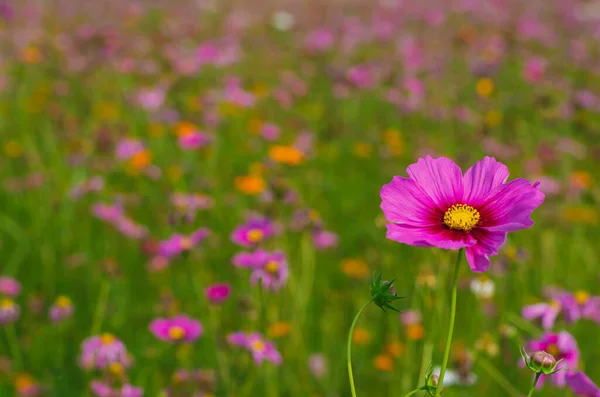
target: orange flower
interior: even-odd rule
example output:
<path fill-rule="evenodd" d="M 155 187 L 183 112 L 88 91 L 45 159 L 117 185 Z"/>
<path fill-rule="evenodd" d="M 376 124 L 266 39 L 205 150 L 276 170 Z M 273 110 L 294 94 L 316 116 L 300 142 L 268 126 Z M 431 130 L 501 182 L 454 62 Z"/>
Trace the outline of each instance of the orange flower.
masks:
<path fill-rule="evenodd" d="M 262 177 L 255 175 L 249 175 L 247 176 L 240 176 L 235 178 L 235 185 L 236 189 L 247 195 L 255 195 L 259 194 L 265 190 L 266 186 L 266 182 Z"/>
<path fill-rule="evenodd" d="M 178 123 L 175 130 L 175 134 L 178 136 L 183 136 L 191 133 L 197 130 L 197 127 L 192 123 L 185 121 L 183 121 Z"/>
<path fill-rule="evenodd" d="M 593 183 L 593 179 L 590 173 L 583 171 L 575 171 L 571 173 L 570 178 L 571 184 L 578 188 L 587 189 L 591 187 Z"/>
<path fill-rule="evenodd" d="M 374 367 L 379 370 L 381 371 L 390 372 L 393 370 L 393 362 L 392 358 L 386 355 L 383 354 L 377 355 L 374 360 Z"/>
<path fill-rule="evenodd" d="M 369 343 L 371 339 L 371 335 L 369 331 L 363 328 L 356 328 L 353 333 L 352 337 L 352 341 L 353 343 L 360 344 L 364 345 Z"/>
<path fill-rule="evenodd" d="M 357 157 L 366 158 L 370 157 L 371 156 L 373 151 L 373 147 L 369 143 L 363 142 L 358 142 L 354 144 L 353 148 L 353 152 Z"/>
<path fill-rule="evenodd" d="M 420 324 L 412 324 L 406 327 L 407 338 L 413 340 L 419 340 L 423 338 L 424 334 L 424 329 L 422 325 Z"/>
<path fill-rule="evenodd" d="M 297 165 L 303 162 L 304 156 L 302 152 L 295 148 L 291 146 L 282 146 L 278 145 L 276 146 L 272 146 L 269 151 L 269 155 L 272 160 L 276 162 L 291 165 Z"/>
<path fill-rule="evenodd" d="M 26 63 L 32 64 L 37 63 L 39 63 L 42 59 L 42 55 L 40 51 L 37 47 L 32 46 L 28 46 L 23 50 L 22 55 L 22 60 Z"/>
<path fill-rule="evenodd" d="M 289 334 L 291 328 L 289 323 L 285 322 L 277 322 L 272 324 L 271 324 L 268 330 L 268 335 L 273 338 L 277 338 L 285 336 Z"/>
<path fill-rule="evenodd" d="M 476 84 L 476 88 L 477 94 L 481 97 L 487 98 L 488 97 L 493 93 L 494 89 L 494 84 L 492 80 L 489 78 L 485 77 L 480 79 L 479 79 Z"/>
<path fill-rule="evenodd" d="M 29 391 L 36 386 L 33 378 L 30 375 L 26 374 L 18 374 L 15 378 L 14 382 L 14 386 L 17 392 L 20 393 L 25 393 Z"/>
<path fill-rule="evenodd" d="M 404 344 L 398 341 L 392 341 L 387 344 L 384 349 L 385 353 L 390 356 L 393 357 L 397 358 L 401 356 L 404 352 Z"/>
<path fill-rule="evenodd" d="M 362 259 L 349 258 L 342 261 L 341 264 L 341 269 L 347 276 L 352 278 L 363 279 L 369 276 L 369 267 L 366 261 Z"/>
<path fill-rule="evenodd" d="M 404 146 L 403 142 L 401 138 L 401 134 L 398 130 L 392 129 L 387 129 L 384 133 L 384 139 L 388 150 L 391 155 L 395 157 L 400 156 L 404 151 Z"/>
<path fill-rule="evenodd" d="M 152 154 L 148 150 L 144 150 L 136 153 L 135 155 L 130 158 L 129 163 L 133 168 L 139 170 L 143 169 L 148 166 L 151 162 L 152 158 Z"/>

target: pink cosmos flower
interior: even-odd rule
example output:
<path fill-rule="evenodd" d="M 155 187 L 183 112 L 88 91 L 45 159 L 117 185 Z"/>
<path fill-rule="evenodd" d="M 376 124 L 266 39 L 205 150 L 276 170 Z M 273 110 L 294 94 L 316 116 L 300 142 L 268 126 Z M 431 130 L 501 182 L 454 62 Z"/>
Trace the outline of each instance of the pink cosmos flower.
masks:
<path fill-rule="evenodd" d="M 103 381 L 97 380 L 93 380 L 90 384 L 90 389 L 95 396 L 102 397 L 142 397 L 144 393 L 143 389 L 129 384 L 125 384 L 119 389 L 115 389 L 111 387 L 111 385 Z"/>
<path fill-rule="evenodd" d="M 12 299 L 8 298 L 0 298 L 0 326 L 2 325 L 14 323 L 19 317 L 21 312 L 19 307 Z"/>
<path fill-rule="evenodd" d="M 544 333 L 540 339 L 530 341 L 526 346 L 527 351 L 544 351 L 553 355 L 557 361 L 563 359 L 561 367 L 570 369 L 577 367 L 579 359 L 579 350 L 576 341 L 572 335 L 566 331 L 558 333 Z M 549 376 L 551 381 L 556 385 L 562 388 L 566 383 L 566 378 L 569 371 L 564 370 Z M 543 385 L 546 375 L 541 375 L 537 385 L 538 389 Z"/>
<path fill-rule="evenodd" d="M 175 234 L 168 239 L 160 242 L 158 252 L 160 256 L 167 257 L 175 256 L 190 250 L 196 245 L 205 239 L 209 235 L 210 231 L 208 228 L 200 228 L 188 236 L 186 236 L 179 234 Z"/>
<path fill-rule="evenodd" d="M 530 59 L 526 62 L 524 67 L 523 74 L 525 80 L 530 83 L 537 83 L 543 80 L 546 69 L 547 62 L 544 58 L 535 57 Z"/>
<path fill-rule="evenodd" d="M 258 333 L 252 333 L 236 332 L 228 335 L 227 339 L 230 344 L 244 347 L 250 351 L 256 364 L 260 364 L 266 360 L 271 362 L 277 365 L 281 364 L 283 360 L 281 354 L 276 349 L 274 343 L 271 342 L 264 339 L 262 335 Z"/>
<path fill-rule="evenodd" d="M 92 211 L 94 216 L 104 221 L 112 223 L 117 221 L 124 215 L 124 211 L 120 205 L 114 204 L 95 203 L 92 207 Z"/>
<path fill-rule="evenodd" d="M 140 89 L 135 95 L 135 100 L 139 106 L 147 110 L 154 111 L 159 109 L 164 103 L 166 95 L 165 88 L 159 87 L 157 88 L 148 88 Z"/>
<path fill-rule="evenodd" d="M 538 183 L 533 184 L 522 178 L 506 183 L 509 173 L 507 167 L 493 158 L 487 157 L 475 164 L 463 175 L 461 169 L 450 159 L 443 157 L 436 159 L 428 156 L 407 168 L 408 178 L 395 176 L 389 184 L 383 186 L 381 190 L 381 207 L 389 223 L 387 227 L 387 238 L 403 243 L 420 247 L 436 247 L 455 250 L 466 247 L 466 256 L 471 269 L 476 272 L 485 272 L 490 266 L 490 256 L 496 255 L 506 239 L 507 233 L 531 227 L 534 223 L 530 218 L 531 213 L 543 202 L 544 196 L 537 188 Z"/>
<path fill-rule="evenodd" d="M 329 50 L 333 46 L 335 38 L 333 33 L 330 29 L 326 28 L 320 28 L 311 32 L 306 36 L 304 44 L 306 49 L 310 52 L 320 52 Z"/>
<path fill-rule="evenodd" d="M 256 245 L 275 234 L 275 229 L 273 224 L 269 219 L 256 217 L 251 219 L 245 224 L 237 227 L 231 234 L 231 241 L 243 247 L 251 247 Z"/>
<path fill-rule="evenodd" d="M 574 294 L 567 293 L 560 296 L 559 299 L 564 311 L 566 321 L 570 323 L 574 322 L 582 318 L 591 320 L 600 323 L 600 296 L 593 296 L 585 291 L 576 291 Z"/>
<path fill-rule="evenodd" d="M 21 284 L 17 280 L 12 277 L 8 276 L 0 276 L 0 295 L 3 295 L 11 297 L 15 297 L 19 295 L 21 290 Z"/>
<path fill-rule="evenodd" d="M 158 339 L 169 342 L 180 342 L 191 343 L 198 339 L 203 334 L 203 329 L 200 322 L 185 315 L 178 315 L 178 316 L 166 319 L 160 318 L 152 321 L 149 327 L 151 331 Z"/>
<path fill-rule="evenodd" d="M 539 318 L 541 318 L 542 327 L 546 330 L 551 329 L 554 325 L 557 318 L 561 311 L 562 307 L 561 303 L 557 299 L 548 303 L 541 303 L 525 306 L 522 311 L 522 315 L 524 319 L 529 320 L 533 320 Z"/>
<path fill-rule="evenodd" d="M 328 248 L 335 247 L 338 243 L 339 239 L 338 235 L 330 231 L 322 230 L 318 230 L 313 233 L 312 239 L 316 249 L 319 250 L 323 250 Z"/>
<path fill-rule="evenodd" d="M 121 140 L 118 144 L 116 150 L 116 156 L 121 160 L 126 160 L 132 157 L 136 154 L 146 149 L 142 142 L 136 139 L 128 138 Z"/>
<path fill-rule="evenodd" d="M 260 129 L 260 133 L 262 137 L 269 141 L 272 141 L 277 140 L 280 134 L 280 130 L 278 126 L 274 124 L 266 123 L 262 125 Z"/>
<path fill-rule="evenodd" d="M 576 395 L 587 397 L 600 397 L 600 389 L 585 373 L 581 372 L 577 372 L 569 371 L 566 376 L 566 383 L 572 390 Z"/>
<path fill-rule="evenodd" d="M 81 347 L 82 351 L 79 360 L 81 366 L 86 370 L 97 369 L 106 369 L 112 364 L 118 363 L 126 368 L 131 367 L 132 360 L 124 344 L 113 335 L 105 332 L 104 334 L 91 337 L 83 341 Z"/>
<path fill-rule="evenodd" d="M 74 308 L 72 302 L 68 297 L 64 296 L 58 297 L 50 308 L 49 313 L 49 317 L 54 323 L 58 323 L 62 321 L 71 317 L 73 313 Z"/>
<path fill-rule="evenodd" d="M 229 296 L 231 292 L 231 286 L 226 283 L 216 283 L 206 288 L 205 293 L 209 301 L 213 303 L 221 303 L 225 301 Z"/>
<path fill-rule="evenodd" d="M 326 375 L 327 371 L 327 361 L 325 355 L 321 353 L 314 353 L 309 356 L 308 361 L 308 365 L 311 372 L 315 378 L 320 379 Z"/>
<path fill-rule="evenodd" d="M 185 150 L 192 150 L 200 148 L 206 146 L 211 140 L 209 136 L 204 133 L 200 131 L 191 131 L 186 133 L 179 136 L 178 141 L 180 147 Z"/>
<path fill-rule="evenodd" d="M 268 252 L 260 249 L 250 253 L 241 253 L 234 256 L 233 261 L 234 265 L 240 267 L 247 267 L 252 269 L 251 282 L 253 285 L 260 281 L 263 287 L 274 291 L 278 290 L 286 284 L 289 274 L 288 264 L 284 253 L 278 251 L 274 252 Z"/>

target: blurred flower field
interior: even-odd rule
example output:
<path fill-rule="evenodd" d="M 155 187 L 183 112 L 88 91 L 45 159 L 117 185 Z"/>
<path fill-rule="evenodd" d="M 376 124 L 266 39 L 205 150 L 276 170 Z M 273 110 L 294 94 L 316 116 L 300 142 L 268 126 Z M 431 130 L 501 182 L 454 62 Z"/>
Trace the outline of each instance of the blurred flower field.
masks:
<path fill-rule="evenodd" d="M 0 0 L 0 396 L 199 397 L 293 396 L 330 397 L 351 395 L 346 359 L 346 339 L 355 314 L 370 298 L 373 273 L 394 280 L 398 313 L 368 305 L 351 335 L 356 395 L 404 396 L 443 367 L 455 259 L 466 247 L 466 259 L 459 268 L 456 319 L 443 392 L 443 396 L 527 396 L 537 365 L 545 370 L 534 396 L 600 396 L 600 321 L 599 174 L 600 168 L 600 2 L 593 0 L 278 0 L 131 0 Z M 494 171 L 489 190 L 466 196 L 479 167 Z M 502 195 L 484 205 L 485 192 L 521 184 L 523 195 Z M 446 204 L 431 225 L 418 218 L 440 202 Z M 491 225 L 503 206 L 510 207 L 511 224 Z M 464 199 L 447 201 L 442 185 Z M 445 237 L 430 238 L 436 226 Z M 548 375 L 557 359 L 561 371 Z"/>

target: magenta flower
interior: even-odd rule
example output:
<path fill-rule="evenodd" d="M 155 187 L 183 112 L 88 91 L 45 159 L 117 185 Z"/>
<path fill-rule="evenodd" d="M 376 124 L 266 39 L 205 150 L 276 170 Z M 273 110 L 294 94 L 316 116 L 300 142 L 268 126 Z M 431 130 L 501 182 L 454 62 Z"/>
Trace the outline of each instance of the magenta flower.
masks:
<path fill-rule="evenodd" d="M 119 364 L 126 368 L 131 367 L 132 360 L 124 344 L 113 335 L 108 332 L 98 336 L 94 336 L 84 340 L 81 346 L 82 350 L 79 360 L 81 366 L 86 370 L 99 369 L 105 369 L 114 364 Z"/>
<path fill-rule="evenodd" d="M 244 247 L 252 247 L 275 234 L 275 230 L 271 221 L 265 218 L 253 218 L 247 222 L 247 223 L 236 228 L 231 235 L 232 242 Z"/>
<path fill-rule="evenodd" d="M 562 305 L 557 299 L 548 303 L 541 303 L 525 306 L 522 311 L 522 315 L 524 319 L 528 320 L 532 320 L 540 318 L 542 326 L 545 330 L 551 329 L 554 325 L 556 320 L 562 309 Z"/>
<path fill-rule="evenodd" d="M 260 282 L 263 287 L 270 290 L 277 291 L 287 283 L 289 272 L 287 261 L 284 253 L 278 251 L 274 252 L 268 252 L 260 249 L 250 253 L 242 253 L 235 255 L 232 261 L 234 265 L 240 267 L 247 267 L 252 269 L 251 282 L 253 284 Z"/>
<path fill-rule="evenodd" d="M 323 250 L 328 248 L 335 247 L 338 243 L 339 239 L 336 233 L 324 230 L 317 230 L 312 236 L 314 245 L 317 250 Z"/>
<path fill-rule="evenodd" d="M 159 109 L 164 103 L 166 95 L 166 90 L 161 87 L 156 88 L 147 88 L 141 89 L 136 93 L 134 98 L 138 105 L 143 108 L 150 111 L 155 111 Z"/>
<path fill-rule="evenodd" d="M 227 339 L 230 344 L 243 347 L 249 350 L 252 354 L 255 363 L 260 364 L 266 360 L 278 365 L 282 364 L 282 356 L 276 349 L 274 343 L 271 342 L 264 339 L 262 335 L 258 333 L 252 333 L 236 332 L 228 335 Z"/>
<path fill-rule="evenodd" d="M 261 126 L 260 131 L 261 136 L 267 140 L 272 141 L 277 140 L 280 134 L 280 128 L 274 124 L 266 123 Z"/>
<path fill-rule="evenodd" d="M 179 234 L 175 234 L 168 239 L 160 242 L 159 245 L 159 255 L 167 258 L 181 254 L 183 252 L 191 250 L 195 246 L 206 238 L 209 234 L 210 230 L 206 228 L 200 228 L 188 236 L 186 236 Z"/>
<path fill-rule="evenodd" d="M 127 138 L 120 141 L 117 146 L 116 151 L 116 157 L 122 160 L 126 160 L 132 157 L 136 154 L 146 149 L 142 142 L 136 139 Z"/>
<path fill-rule="evenodd" d="M 213 303 L 222 303 L 228 298 L 231 293 L 231 286 L 226 283 L 216 283 L 206 288 L 205 293 L 209 301 Z"/>
<path fill-rule="evenodd" d="M 205 146 L 210 143 L 211 140 L 209 136 L 204 133 L 200 131 L 191 131 L 186 133 L 179 136 L 178 141 L 180 147 L 185 150 L 192 150 L 204 147 Z"/>
<path fill-rule="evenodd" d="M 572 390 L 576 395 L 587 397 L 600 397 L 600 389 L 585 373 L 581 372 L 577 372 L 569 371 L 566 376 L 566 383 Z"/>
<path fill-rule="evenodd" d="M 55 300 L 54 304 L 50 307 L 49 314 L 50 319 L 55 323 L 60 322 L 71 317 L 73 313 L 73 306 L 72 302 L 68 297 L 64 296 L 60 296 Z"/>
<path fill-rule="evenodd" d="M 166 319 L 161 318 L 153 320 L 150 325 L 150 330 L 158 339 L 169 342 L 180 342 L 191 343 L 198 339 L 203 334 L 203 329 L 200 322 L 185 315 L 179 315 L 174 317 Z"/>
<path fill-rule="evenodd" d="M 19 295 L 21 290 L 21 284 L 17 280 L 12 277 L 8 276 L 0 276 L 0 295 L 4 295 L 10 297 L 15 297 Z"/>
<path fill-rule="evenodd" d="M 429 156 L 406 168 L 409 178 L 395 176 L 389 184 L 383 186 L 381 190 L 381 207 L 388 221 L 387 238 L 403 243 L 420 247 L 436 247 L 455 250 L 466 247 L 466 256 L 472 270 L 476 272 L 485 272 L 490 266 L 490 256 L 496 255 L 506 239 L 507 233 L 527 228 L 534 224 L 529 215 L 543 202 L 544 194 L 537 189 L 538 183 L 532 185 L 526 179 L 517 179 L 506 183 L 509 173 L 506 166 L 489 157 L 478 162 L 463 175 L 460 168 L 448 158 L 442 157 L 436 159 Z"/>
<path fill-rule="evenodd" d="M 13 323 L 19 318 L 20 314 L 20 308 L 12 299 L 8 298 L 2 298 L 0 301 L 0 326 Z"/>
<path fill-rule="evenodd" d="M 536 57 L 528 60 L 525 65 L 523 72 L 524 79 L 528 82 L 533 84 L 539 82 L 543 80 L 547 65 L 547 61 L 542 58 Z"/>
<path fill-rule="evenodd" d="M 587 291 L 577 291 L 572 294 L 568 293 L 561 295 L 559 299 L 564 311 L 566 321 L 570 323 L 574 322 L 582 318 L 591 320 L 600 323 L 600 296 L 591 296 Z"/>
<path fill-rule="evenodd" d="M 530 341 L 526 346 L 527 351 L 544 351 L 552 355 L 558 361 L 562 359 L 561 367 L 569 369 L 576 368 L 579 360 L 579 350 L 576 341 L 572 335 L 566 331 L 555 333 L 548 332 L 542 335 L 540 339 Z M 561 371 L 549 376 L 551 381 L 556 385 L 561 387 L 565 386 L 568 371 Z M 540 387 L 543 385 L 546 375 L 541 375 L 537 385 Z"/>
<path fill-rule="evenodd" d="M 129 384 L 125 384 L 119 389 L 115 389 L 109 384 L 103 381 L 97 380 L 93 380 L 90 384 L 90 389 L 95 396 L 100 397 L 142 397 L 144 393 L 143 389 Z"/>
<path fill-rule="evenodd" d="M 101 203 L 95 203 L 92 207 L 92 211 L 94 216 L 104 221 L 111 223 L 115 223 L 125 215 L 121 206 L 116 204 L 112 205 Z"/>
<path fill-rule="evenodd" d="M 129 218 L 123 216 L 116 221 L 115 226 L 119 232 L 128 237 L 135 239 L 141 239 L 147 236 L 148 232 L 146 227 L 139 225 Z"/>
<path fill-rule="evenodd" d="M 319 28 L 309 33 L 306 37 L 304 43 L 305 48 L 310 52 L 320 52 L 329 50 L 334 44 L 335 40 L 334 34 L 330 29 L 326 28 Z"/>

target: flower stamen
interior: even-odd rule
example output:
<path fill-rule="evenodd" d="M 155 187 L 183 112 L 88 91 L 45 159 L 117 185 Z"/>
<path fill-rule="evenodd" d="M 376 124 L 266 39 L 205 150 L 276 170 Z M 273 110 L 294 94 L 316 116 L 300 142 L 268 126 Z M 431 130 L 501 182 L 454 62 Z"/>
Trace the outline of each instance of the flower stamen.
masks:
<path fill-rule="evenodd" d="M 476 209 L 471 206 L 463 204 L 456 204 L 451 207 L 445 212 L 443 220 L 446 226 L 452 229 L 458 230 L 469 231 L 479 223 L 480 215 Z"/>

